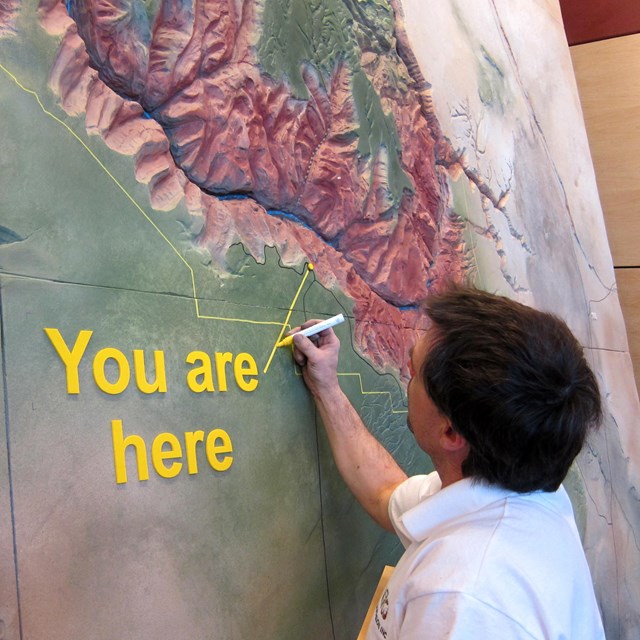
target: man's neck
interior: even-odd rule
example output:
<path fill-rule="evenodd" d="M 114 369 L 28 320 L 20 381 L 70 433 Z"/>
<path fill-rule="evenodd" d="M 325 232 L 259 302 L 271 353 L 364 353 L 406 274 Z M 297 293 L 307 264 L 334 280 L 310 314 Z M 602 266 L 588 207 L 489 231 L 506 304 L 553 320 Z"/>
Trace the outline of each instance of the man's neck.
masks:
<path fill-rule="evenodd" d="M 444 488 L 464 478 L 460 465 L 451 463 L 451 461 L 437 463 L 434 459 L 434 466 L 441 480 L 442 488 Z"/>

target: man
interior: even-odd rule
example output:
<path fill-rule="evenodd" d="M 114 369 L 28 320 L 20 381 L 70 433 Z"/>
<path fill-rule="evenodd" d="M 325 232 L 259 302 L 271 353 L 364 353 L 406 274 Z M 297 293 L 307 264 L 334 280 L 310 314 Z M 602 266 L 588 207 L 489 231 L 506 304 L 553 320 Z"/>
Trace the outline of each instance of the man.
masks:
<path fill-rule="evenodd" d="M 431 327 L 411 351 L 408 396 L 408 424 L 419 446 L 432 458 L 435 473 L 407 478 L 387 450 L 371 435 L 340 388 L 337 375 L 339 341 L 331 329 L 317 335 L 315 342 L 303 336 L 294 336 L 294 354 L 321 415 L 339 471 L 359 502 L 380 525 L 398 534 L 406 549 L 376 609 L 366 638 L 373 639 L 556 639 L 588 640 L 605 637 L 589 573 L 568 497 L 561 485 L 589 430 L 602 419 L 598 386 L 577 341 L 561 320 L 510 300 L 473 289 L 456 289 L 429 297 L 424 305 Z"/>

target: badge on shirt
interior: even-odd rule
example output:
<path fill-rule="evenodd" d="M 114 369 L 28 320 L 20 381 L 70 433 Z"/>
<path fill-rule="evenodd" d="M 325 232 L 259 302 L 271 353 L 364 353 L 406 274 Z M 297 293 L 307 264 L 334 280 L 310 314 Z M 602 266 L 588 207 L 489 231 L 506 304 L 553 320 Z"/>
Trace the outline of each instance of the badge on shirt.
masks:
<path fill-rule="evenodd" d="M 387 638 L 387 631 L 383 625 L 383 623 L 387 618 L 389 611 L 389 590 L 385 589 L 379 603 L 376 607 L 374 618 L 374 621 L 379 632 L 383 638 Z"/>

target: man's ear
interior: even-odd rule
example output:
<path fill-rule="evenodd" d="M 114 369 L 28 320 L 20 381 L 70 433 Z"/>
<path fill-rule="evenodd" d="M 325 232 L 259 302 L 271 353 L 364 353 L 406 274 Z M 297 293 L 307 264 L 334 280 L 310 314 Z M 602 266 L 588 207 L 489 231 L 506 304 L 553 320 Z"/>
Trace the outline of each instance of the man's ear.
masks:
<path fill-rule="evenodd" d="M 448 421 L 443 427 L 440 437 L 440 442 L 443 449 L 452 453 L 459 452 L 465 452 L 468 448 L 468 444 L 465 438 L 460 433 L 453 429 L 452 424 Z"/>

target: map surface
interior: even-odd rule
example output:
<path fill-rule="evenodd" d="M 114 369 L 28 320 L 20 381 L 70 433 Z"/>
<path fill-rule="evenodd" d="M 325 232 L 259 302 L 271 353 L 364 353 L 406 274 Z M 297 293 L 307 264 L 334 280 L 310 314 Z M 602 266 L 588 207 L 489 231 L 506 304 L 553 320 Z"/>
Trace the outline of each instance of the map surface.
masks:
<path fill-rule="evenodd" d="M 628 386 L 611 375 L 628 361 L 613 277 L 557 4 L 513 8 L 505 3 L 316 1 L 250 2 L 167 3 L 6 2 L 0 11 L 0 194 L 0 267 L 5 430 L 2 472 L 0 550 L 3 637 L 355 638 L 383 566 L 397 562 L 399 542 L 373 525 L 350 496 L 333 466 L 320 422 L 288 351 L 274 347 L 282 332 L 306 319 L 344 313 L 340 370 L 344 388 L 370 427 L 410 474 L 432 469 L 406 429 L 406 352 L 425 326 L 418 302 L 430 291 L 462 278 L 565 316 L 589 352 L 611 406 L 606 424 L 568 480 L 611 637 L 621 637 L 639 623 L 631 579 L 639 558 L 632 538 L 636 462 L 626 434 Z M 130 442 L 118 477 L 118 433 Z M 56 334 L 68 349 L 67 366 L 54 343 Z M 613 619 L 621 605 L 630 612 L 626 620 Z M 575 131 L 558 125 L 576 119 Z"/>

